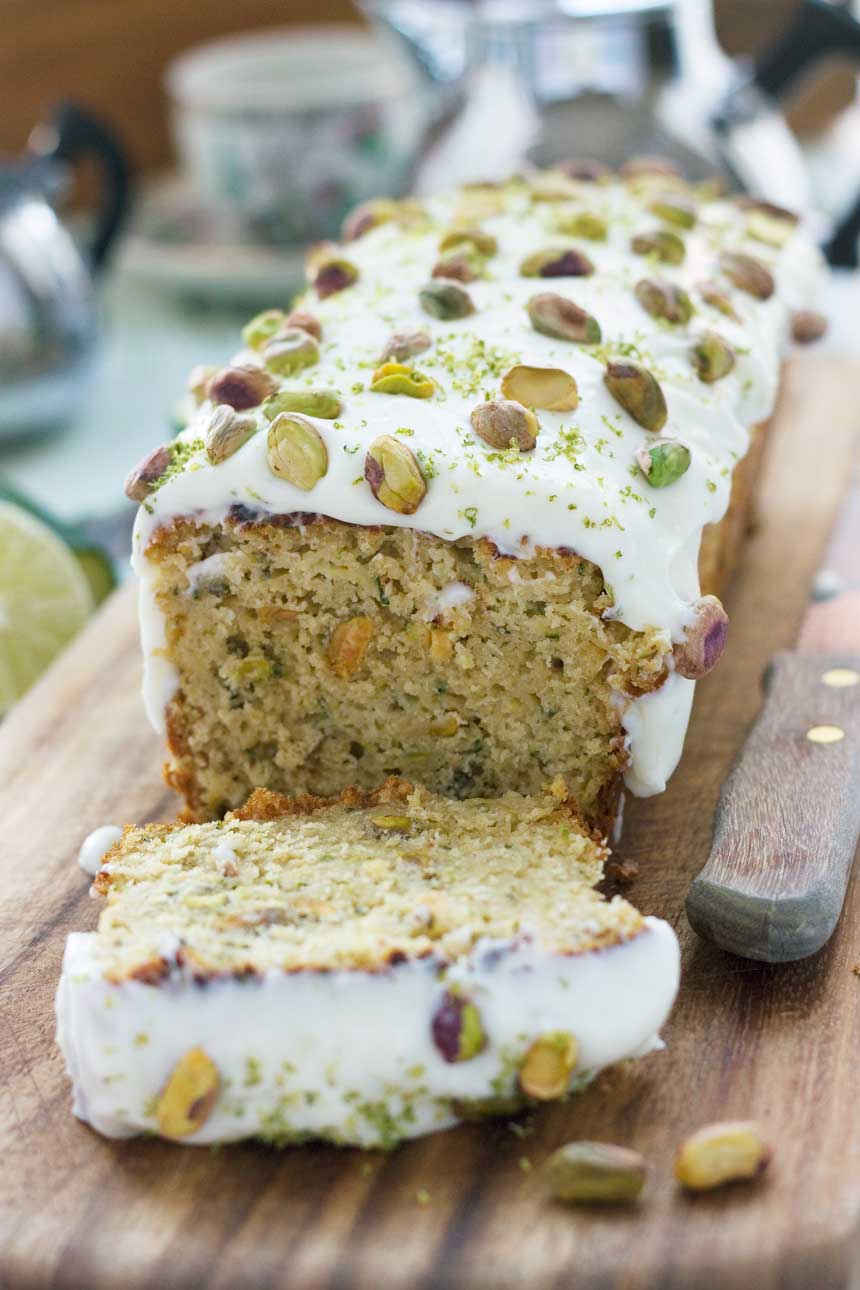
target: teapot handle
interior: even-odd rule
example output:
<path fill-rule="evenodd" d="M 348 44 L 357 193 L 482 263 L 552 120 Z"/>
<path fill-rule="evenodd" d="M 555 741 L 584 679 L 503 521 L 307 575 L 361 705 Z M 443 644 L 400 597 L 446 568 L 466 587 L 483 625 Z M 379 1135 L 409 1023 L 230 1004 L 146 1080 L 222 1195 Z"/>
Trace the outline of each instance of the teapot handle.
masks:
<path fill-rule="evenodd" d="M 115 133 L 96 117 L 71 101 L 63 101 L 55 108 L 51 121 L 35 128 L 29 145 L 44 160 L 54 160 L 72 163 L 83 157 L 94 157 L 101 172 L 102 190 L 95 230 L 90 243 L 88 255 L 91 268 L 98 272 L 105 264 L 110 250 L 124 222 L 128 210 L 131 186 L 128 162 L 123 148 Z"/>
<path fill-rule="evenodd" d="M 772 100 L 781 97 L 809 67 L 825 57 L 835 54 L 851 54 L 860 62 L 860 25 L 848 9 L 827 0 L 804 0 L 791 24 L 782 37 L 755 60 L 751 81 Z M 858 236 L 860 232 L 860 196 L 843 217 L 823 249 L 829 263 L 837 267 L 858 267 Z"/>

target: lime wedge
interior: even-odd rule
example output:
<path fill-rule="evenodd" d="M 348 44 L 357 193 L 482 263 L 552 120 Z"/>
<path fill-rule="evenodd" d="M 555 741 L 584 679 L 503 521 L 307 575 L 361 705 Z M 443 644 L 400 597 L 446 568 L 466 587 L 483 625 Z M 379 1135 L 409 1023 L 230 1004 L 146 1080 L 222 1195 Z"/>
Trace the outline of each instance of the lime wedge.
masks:
<path fill-rule="evenodd" d="M 0 501 L 0 716 L 25 692 L 84 624 L 95 606 L 88 578 L 71 551 L 44 523 L 14 504 Z"/>

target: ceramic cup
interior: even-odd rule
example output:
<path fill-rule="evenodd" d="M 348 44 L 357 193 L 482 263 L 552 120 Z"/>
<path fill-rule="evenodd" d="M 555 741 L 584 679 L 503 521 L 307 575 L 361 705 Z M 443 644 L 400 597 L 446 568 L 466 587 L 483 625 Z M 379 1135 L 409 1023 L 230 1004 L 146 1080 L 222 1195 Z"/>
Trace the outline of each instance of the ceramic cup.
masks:
<path fill-rule="evenodd" d="M 217 217 L 226 235 L 265 244 L 295 243 L 336 234 L 343 215 L 358 202 L 379 194 L 398 194 L 404 185 L 425 125 L 426 107 L 411 68 L 384 37 L 345 24 L 265 30 L 207 43 L 183 54 L 168 67 L 165 83 L 172 102 L 174 132 L 180 160 L 198 200 Z"/>

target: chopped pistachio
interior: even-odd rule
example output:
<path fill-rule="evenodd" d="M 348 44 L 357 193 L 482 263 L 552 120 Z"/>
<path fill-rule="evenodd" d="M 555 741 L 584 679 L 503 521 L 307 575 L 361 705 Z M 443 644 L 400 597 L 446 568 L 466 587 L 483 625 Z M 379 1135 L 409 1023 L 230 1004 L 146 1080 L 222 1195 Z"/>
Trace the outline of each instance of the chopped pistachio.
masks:
<path fill-rule="evenodd" d="M 342 410 L 342 401 L 337 391 L 330 389 L 312 389 L 280 390 L 265 400 L 261 409 L 263 416 L 270 421 L 282 412 L 296 412 L 308 416 L 330 420 L 339 416 Z"/>
<path fill-rule="evenodd" d="M 650 203 L 650 211 L 666 222 L 685 229 L 690 229 L 694 227 L 697 217 L 696 206 L 691 200 L 680 193 L 670 191 L 659 193 Z"/>
<path fill-rule="evenodd" d="M 636 283 L 634 290 L 635 295 L 640 304 L 651 316 L 660 318 L 671 324 L 686 324 L 692 316 L 693 310 L 692 300 L 684 289 L 672 283 L 659 279 L 643 279 Z"/>
<path fill-rule="evenodd" d="M 696 601 L 693 607 L 693 618 L 686 630 L 685 639 L 673 647 L 674 667 L 678 674 L 689 679 L 700 679 L 714 667 L 722 653 L 727 639 L 729 620 L 727 614 L 718 598 L 709 594 Z"/>
<path fill-rule="evenodd" d="M 364 202 L 352 210 L 345 218 L 341 230 L 342 240 L 346 242 L 357 240 L 373 228 L 395 219 L 397 212 L 397 203 L 394 199 L 378 198 Z"/>
<path fill-rule="evenodd" d="M 284 328 L 300 328 L 308 333 L 318 341 L 322 339 L 322 328 L 318 319 L 308 311 L 302 308 L 296 308 L 289 313 L 284 322 Z"/>
<path fill-rule="evenodd" d="M 676 441 L 667 439 L 659 439 L 644 445 L 637 450 L 636 458 L 639 469 L 651 486 L 655 488 L 663 488 L 675 482 L 685 474 L 691 462 L 691 454 L 686 446 Z"/>
<path fill-rule="evenodd" d="M 242 331 L 242 336 L 245 343 L 249 348 L 259 350 L 281 330 L 287 326 L 287 315 L 281 309 L 268 309 L 258 314 L 248 322 Z"/>
<path fill-rule="evenodd" d="M 408 834 L 412 831 L 413 822 L 411 817 L 404 815 L 386 814 L 371 817 L 371 824 L 382 833 L 389 833 Z"/>
<path fill-rule="evenodd" d="M 525 277 L 547 277 L 590 276 L 594 271 L 594 266 L 585 254 L 574 247 L 552 247 L 536 251 L 525 257 L 520 265 L 520 274 Z"/>
<path fill-rule="evenodd" d="M 686 249 L 682 238 L 675 233 L 668 230 L 659 229 L 652 232 L 635 235 L 631 240 L 631 248 L 635 253 L 645 256 L 653 256 L 661 262 L 677 266 L 683 262 L 686 254 Z"/>
<path fill-rule="evenodd" d="M 427 486 L 420 467 L 415 457 L 407 446 L 392 436 L 384 435 L 374 440 L 367 452 L 365 460 L 365 477 L 375 497 L 387 508 L 402 514 L 414 514 L 426 494 Z"/>
<path fill-rule="evenodd" d="M 473 430 L 486 443 L 494 449 L 503 450 L 513 445 L 521 452 L 531 451 L 535 447 L 539 426 L 537 418 L 531 409 L 512 399 L 484 401 L 471 410 L 470 419 Z"/>
<path fill-rule="evenodd" d="M 471 1060 L 483 1050 L 487 1043 L 479 1010 L 472 1000 L 455 990 L 447 990 L 444 995 L 431 1021 L 431 1031 L 434 1043 L 444 1061 L 452 1064 Z"/>
<path fill-rule="evenodd" d="M 334 257 L 325 259 L 316 267 L 313 280 L 313 284 L 320 299 L 324 299 L 353 285 L 357 280 L 359 275 L 357 267 L 350 261 L 342 257 Z"/>
<path fill-rule="evenodd" d="M 719 259 L 719 266 L 724 275 L 738 288 L 758 299 L 763 300 L 769 299 L 773 295 L 775 288 L 775 281 L 769 269 L 760 261 L 754 257 L 741 252 L 723 252 Z"/>
<path fill-rule="evenodd" d="M 594 241 L 605 241 L 608 235 L 608 225 L 606 219 L 593 212 L 585 210 L 576 211 L 559 211 L 555 220 L 555 226 L 558 231 L 567 235 L 579 237 Z"/>
<path fill-rule="evenodd" d="M 470 295 L 463 287 L 452 281 L 434 279 L 420 290 L 419 297 L 422 308 L 433 317 L 445 320 L 459 319 L 474 313 L 474 304 Z"/>
<path fill-rule="evenodd" d="M 576 409 L 579 400 L 577 384 L 574 378 L 564 369 L 517 364 L 507 370 L 502 377 L 501 387 L 504 398 L 521 404 L 528 408 L 538 408 L 554 411 L 566 411 Z"/>
<path fill-rule="evenodd" d="M 646 430 L 656 433 L 660 431 L 666 423 L 668 412 L 664 394 L 657 380 L 645 366 L 628 360 L 607 363 L 603 381 L 615 400 Z"/>
<path fill-rule="evenodd" d="M 643 1189 L 647 1176 L 647 1165 L 643 1157 L 637 1152 L 611 1144 L 596 1142 L 580 1141 L 569 1143 L 553 1152 L 546 1162 L 543 1172 L 549 1189 L 554 1198 L 570 1203 L 615 1202 L 625 1203 L 635 1200 Z"/>
<path fill-rule="evenodd" d="M 473 226 L 465 226 L 449 230 L 441 239 L 439 245 L 440 252 L 472 248 L 482 257 L 489 258 L 496 254 L 498 250 L 498 243 L 495 237 L 481 229 Z"/>
<path fill-rule="evenodd" d="M 736 321 L 741 321 L 727 293 L 716 284 L 708 279 L 697 284 L 697 289 L 705 302 L 726 316 Z"/>
<path fill-rule="evenodd" d="M 432 397 L 435 390 L 434 382 L 421 372 L 404 364 L 388 362 L 383 364 L 373 372 L 370 385 L 370 391 L 391 395 L 404 395 L 410 397 L 424 399 Z"/>
<path fill-rule="evenodd" d="M 519 1070 L 519 1086 L 524 1094 L 541 1101 L 558 1100 L 567 1092 L 572 1074 L 578 1061 L 578 1044 L 574 1036 L 568 1032 L 560 1030 L 542 1035 L 532 1043 L 525 1056 Z"/>
<path fill-rule="evenodd" d="M 458 281 L 462 283 L 470 283 L 478 279 L 483 263 L 481 257 L 465 249 L 460 249 L 443 257 L 434 265 L 431 276 L 435 279 L 439 278 Z"/>
<path fill-rule="evenodd" d="M 696 340 L 691 351 L 691 359 L 699 378 L 703 383 L 712 384 L 728 375 L 734 367 L 736 362 L 734 350 L 718 333 L 709 330 L 702 333 Z"/>
<path fill-rule="evenodd" d="M 170 465 L 170 449 L 165 445 L 161 445 L 148 454 L 127 476 L 124 487 L 125 494 L 130 500 L 142 502 L 147 498 Z"/>
<path fill-rule="evenodd" d="M 408 332 L 401 331 L 393 333 L 387 342 L 380 358 L 380 362 L 384 364 L 389 362 L 402 363 L 431 347 L 432 341 L 428 333 L 420 330 Z"/>
<path fill-rule="evenodd" d="M 360 666 L 373 635 L 373 621 L 366 616 L 357 616 L 337 625 L 329 641 L 326 653 L 327 660 L 333 672 L 342 679 L 349 679 L 355 674 Z"/>
<path fill-rule="evenodd" d="M 762 1173 L 769 1163 L 771 1152 L 759 1127 L 752 1122 L 723 1122 L 706 1126 L 686 1138 L 679 1146 L 675 1161 L 674 1170 L 677 1180 L 688 1189 L 696 1191 L 710 1190 L 730 1182 L 755 1178 Z"/>
<path fill-rule="evenodd" d="M 215 404 L 227 405 L 237 411 L 242 411 L 257 406 L 278 388 L 278 383 L 270 372 L 261 367 L 248 364 L 238 364 L 221 368 L 212 375 L 207 386 L 207 397 Z"/>
<path fill-rule="evenodd" d="M 535 330 L 546 335 L 576 343 L 593 344 L 601 341 L 601 329 L 598 321 L 570 299 L 552 292 L 543 292 L 531 297 L 527 305 L 527 312 Z"/>
<path fill-rule="evenodd" d="M 268 432 L 267 457 L 269 466 L 274 474 L 304 491 L 310 491 L 328 471 L 328 453 L 323 439 L 313 424 L 305 417 L 296 413 L 281 413 L 272 421 Z"/>
<path fill-rule="evenodd" d="M 319 349 L 316 339 L 302 328 L 294 327 L 282 330 L 272 339 L 265 343 L 262 349 L 262 357 L 267 368 L 279 375 L 288 375 L 319 362 Z"/>
<path fill-rule="evenodd" d="M 239 414 L 227 404 L 215 407 L 204 434 L 204 442 L 208 459 L 212 464 L 219 464 L 234 454 L 256 432 L 256 422 L 253 416 Z"/>
<path fill-rule="evenodd" d="M 186 1052 L 173 1069 L 169 1079 L 158 1100 L 155 1113 L 159 1132 L 165 1138 L 177 1140 L 190 1136 L 203 1126 L 211 1114 L 218 1096 L 220 1082 L 217 1067 L 202 1047 L 194 1047 Z"/>

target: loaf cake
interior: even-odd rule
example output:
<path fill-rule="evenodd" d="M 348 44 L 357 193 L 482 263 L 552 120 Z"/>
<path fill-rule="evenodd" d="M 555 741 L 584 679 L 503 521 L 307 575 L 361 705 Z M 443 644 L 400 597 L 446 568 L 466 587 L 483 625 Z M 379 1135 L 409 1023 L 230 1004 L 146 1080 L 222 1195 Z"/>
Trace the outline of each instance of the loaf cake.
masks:
<path fill-rule="evenodd" d="M 59 1039 L 73 1083 L 76 1115 L 114 1138 L 148 1132 L 195 1144 L 255 1137 L 280 1145 L 312 1137 L 376 1148 L 453 1124 L 566 1097 L 607 1065 L 652 1049 L 677 989 L 679 957 L 676 937 L 667 924 L 596 893 L 605 849 L 585 827 L 560 780 L 543 794 L 451 801 L 394 779 L 373 792 L 351 789 L 335 802 L 255 791 L 246 807 L 217 822 L 128 828 L 105 856 L 94 887 L 107 898 L 96 932 L 69 936 L 57 999 Z"/>
<path fill-rule="evenodd" d="M 193 374 L 194 408 L 179 438 L 154 450 L 129 476 L 127 492 L 141 502 L 132 558 L 139 577 L 147 712 L 168 743 L 167 780 L 183 795 L 188 820 L 209 820 L 240 804 L 254 787 L 325 796 L 401 773 L 453 798 L 532 791 L 561 774 L 591 822 L 606 833 L 615 818 L 623 778 L 635 794 L 661 792 L 681 752 L 696 680 L 718 659 L 728 624 L 717 594 L 739 542 L 792 312 L 807 303 L 819 268 L 819 254 L 789 211 L 688 184 L 665 163 L 641 162 L 617 176 L 577 163 L 427 200 L 371 203 L 348 219 L 343 244 L 318 247 L 308 260 L 308 292 L 292 311 L 271 309 L 252 320 L 230 365 Z"/>

